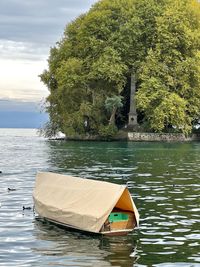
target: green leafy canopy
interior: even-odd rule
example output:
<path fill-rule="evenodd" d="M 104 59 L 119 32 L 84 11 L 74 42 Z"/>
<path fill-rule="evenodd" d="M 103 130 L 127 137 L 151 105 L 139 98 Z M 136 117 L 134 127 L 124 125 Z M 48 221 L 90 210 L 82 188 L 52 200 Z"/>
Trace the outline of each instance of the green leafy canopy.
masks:
<path fill-rule="evenodd" d="M 47 99 L 47 110 L 50 116 L 50 122 L 48 126 L 48 132 L 62 131 L 68 135 L 81 134 L 97 134 L 107 125 L 126 125 L 128 117 L 131 72 L 135 72 L 137 79 L 137 88 L 136 97 L 137 111 L 140 116 L 140 123 L 148 123 L 149 130 L 159 132 L 166 131 L 171 128 L 178 132 L 190 133 L 194 124 L 199 120 L 200 114 L 200 3 L 196 0 L 101 0 L 92 6 L 88 12 L 67 25 L 62 38 L 50 51 L 47 69 L 39 76 L 51 93 Z"/>

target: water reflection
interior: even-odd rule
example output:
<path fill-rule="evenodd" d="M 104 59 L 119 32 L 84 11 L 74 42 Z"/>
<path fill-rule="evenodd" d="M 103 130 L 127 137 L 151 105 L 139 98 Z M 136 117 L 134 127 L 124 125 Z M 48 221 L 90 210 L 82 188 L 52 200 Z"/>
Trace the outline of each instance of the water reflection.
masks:
<path fill-rule="evenodd" d="M 120 266 L 122 267 L 133 266 L 137 259 L 137 256 L 135 255 L 136 247 L 135 243 L 132 237 L 130 236 L 118 238 L 116 237 L 107 237 L 95 235 L 87 235 L 83 233 L 72 231 L 68 231 L 46 222 L 35 220 L 34 225 L 34 235 L 37 241 L 37 246 L 32 248 L 33 252 L 44 256 L 46 264 L 55 266 L 59 265 L 64 266 Z M 132 254 L 132 257 L 129 256 Z"/>

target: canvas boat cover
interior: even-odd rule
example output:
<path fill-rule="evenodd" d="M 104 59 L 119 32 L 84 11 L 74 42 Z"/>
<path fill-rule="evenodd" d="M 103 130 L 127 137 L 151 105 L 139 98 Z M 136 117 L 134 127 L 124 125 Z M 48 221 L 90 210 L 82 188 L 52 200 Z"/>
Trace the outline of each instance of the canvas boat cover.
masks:
<path fill-rule="evenodd" d="M 139 224 L 139 215 L 136 207 L 126 186 L 95 180 L 87 179 L 45 172 L 43 173 L 37 173 L 36 180 L 33 196 L 36 211 L 40 216 L 83 230 L 98 233 L 114 207 L 129 211 L 133 211 L 135 214 L 137 225 Z"/>

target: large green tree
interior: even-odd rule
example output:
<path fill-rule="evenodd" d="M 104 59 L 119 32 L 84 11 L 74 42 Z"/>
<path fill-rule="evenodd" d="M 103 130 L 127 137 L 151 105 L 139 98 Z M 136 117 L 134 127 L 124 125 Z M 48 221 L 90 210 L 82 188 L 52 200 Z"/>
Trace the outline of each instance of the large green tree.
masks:
<path fill-rule="evenodd" d="M 55 133 L 58 129 L 68 135 L 81 134 L 88 132 L 95 134 L 99 132 L 102 127 L 110 123 L 114 124 L 116 116 L 121 125 L 126 123 L 129 104 L 130 81 L 131 73 L 135 72 L 137 79 L 137 107 L 142 119 L 148 123 L 150 128 L 155 131 L 162 131 L 172 127 L 180 131 L 188 133 L 191 129 L 193 123 L 199 118 L 200 108 L 200 83 L 199 76 L 200 66 L 199 62 L 200 32 L 199 18 L 200 13 L 198 0 L 100 0 L 86 14 L 82 15 L 68 25 L 61 40 L 50 51 L 48 70 L 45 70 L 41 76 L 42 81 L 48 86 L 50 94 L 47 100 L 47 109 L 50 115 L 50 123 L 47 129 Z M 112 112 L 114 115 L 110 118 L 111 114 L 108 110 L 109 99 L 121 99 L 123 95 L 123 106 L 114 104 Z"/>
<path fill-rule="evenodd" d="M 170 126 L 185 133 L 191 132 L 193 126 L 200 116 L 200 5 L 197 1 L 185 0 L 177 0 L 169 2 L 162 14 L 156 18 L 156 34 L 155 45 L 148 52 L 146 59 L 143 63 L 140 70 L 140 84 L 137 95 L 138 108 L 145 112 L 145 119 L 148 121 L 151 128 L 157 131 L 161 131 L 166 130 Z"/>

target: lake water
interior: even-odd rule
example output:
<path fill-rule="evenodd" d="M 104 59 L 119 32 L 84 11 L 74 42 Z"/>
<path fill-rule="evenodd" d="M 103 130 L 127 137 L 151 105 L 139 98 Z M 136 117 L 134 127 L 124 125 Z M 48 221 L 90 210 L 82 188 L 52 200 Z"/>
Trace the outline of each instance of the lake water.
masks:
<path fill-rule="evenodd" d="M 0 266 L 71 266 L 75 267 L 90 266 L 104 267 L 109 266 L 135 267 L 152 266 L 160 267 L 173 266 L 200 266 L 200 189 L 199 185 L 200 175 L 200 143 L 156 143 L 98 142 L 72 142 L 48 141 L 37 136 L 35 130 L 11 129 L 0 129 L 0 173 Z M 36 220 L 32 211 L 28 210 L 23 211 L 22 206 L 33 206 L 32 193 L 36 171 L 52 171 L 123 184 L 127 184 L 133 197 L 140 214 L 140 228 L 126 237 L 95 237 L 64 230 L 50 224 L 44 224 Z M 8 188 L 13 188 L 17 191 L 8 191 Z"/>

